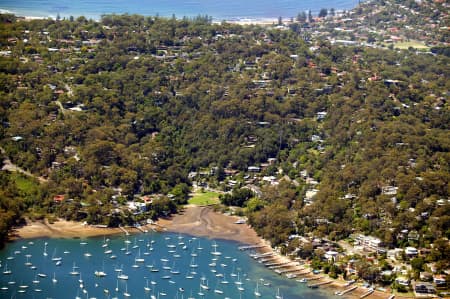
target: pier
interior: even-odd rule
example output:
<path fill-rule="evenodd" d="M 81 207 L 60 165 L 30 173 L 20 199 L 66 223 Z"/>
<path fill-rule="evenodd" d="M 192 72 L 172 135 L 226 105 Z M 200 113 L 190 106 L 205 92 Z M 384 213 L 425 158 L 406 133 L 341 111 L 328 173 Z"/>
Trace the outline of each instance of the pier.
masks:
<path fill-rule="evenodd" d="M 311 288 L 316 288 L 323 285 L 329 284 L 333 281 L 329 280 L 331 281 L 318 282 L 320 283 L 313 284 L 309 284 L 308 287 Z"/>
<path fill-rule="evenodd" d="M 125 234 L 126 235 L 127 235 L 128 237 L 129 233 L 125 228 L 120 225 L 119 224 L 119 229 L 123 231 Z"/>
<path fill-rule="evenodd" d="M 267 245 L 251 245 L 249 246 L 242 246 L 238 247 L 239 250 L 244 251 L 253 249 L 257 249 L 267 247 Z"/>
<path fill-rule="evenodd" d="M 134 227 L 143 233 L 147 233 L 149 231 L 142 229 L 142 227 L 138 226 L 134 226 Z"/>
<path fill-rule="evenodd" d="M 261 258 L 259 261 L 259 263 L 260 263 L 266 264 L 272 261 L 277 260 L 277 257 L 272 255 L 269 257 L 265 258 Z"/>
<path fill-rule="evenodd" d="M 354 287 L 351 287 L 339 292 L 336 292 L 337 295 L 342 296 L 353 291 L 354 290 L 358 288 L 357 286 L 352 286 Z"/>
<path fill-rule="evenodd" d="M 372 294 L 374 291 L 373 289 L 369 289 L 368 292 L 367 292 L 359 297 L 361 299 L 366 297 Z"/>
<path fill-rule="evenodd" d="M 285 262 L 281 263 L 277 263 L 279 264 L 277 265 L 268 266 L 266 267 L 272 270 L 280 269 L 289 267 L 293 267 L 296 266 L 295 262 Z"/>
<path fill-rule="evenodd" d="M 273 252 L 267 252 L 265 253 L 259 254 L 255 254 L 249 255 L 253 258 L 257 260 L 263 258 L 271 256 L 275 255 L 274 254 Z"/>

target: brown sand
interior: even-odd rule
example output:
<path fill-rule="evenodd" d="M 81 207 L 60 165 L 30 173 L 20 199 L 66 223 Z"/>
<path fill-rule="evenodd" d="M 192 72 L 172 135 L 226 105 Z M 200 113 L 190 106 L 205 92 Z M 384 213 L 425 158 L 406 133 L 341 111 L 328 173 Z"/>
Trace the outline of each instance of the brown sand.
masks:
<path fill-rule="evenodd" d="M 44 221 L 27 221 L 27 225 L 16 228 L 12 231 L 11 236 L 13 239 L 20 238 L 37 238 L 42 237 L 65 238 L 80 238 L 115 234 L 122 232 L 116 228 L 101 228 L 93 226 L 85 225 L 79 222 L 77 222 L 62 220 L 57 221 L 51 224 L 46 220 Z"/>
<path fill-rule="evenodd" d="M 179 213 L 169 220 L 162 220 L 158 221 L 158 224 L 164 227 L 169 231 L 174 232 L 184 233 L 195 236 L 231 240 L 237 241 L 246 244 L 259 244 L 263 243 L 263 240 L 257 236 L 256 232 L 246 224 L 235 224 L 235 221 L 239 218 L 214 212 L 212 208 L 210 207 L 186 206 L 183 212 Z"/>

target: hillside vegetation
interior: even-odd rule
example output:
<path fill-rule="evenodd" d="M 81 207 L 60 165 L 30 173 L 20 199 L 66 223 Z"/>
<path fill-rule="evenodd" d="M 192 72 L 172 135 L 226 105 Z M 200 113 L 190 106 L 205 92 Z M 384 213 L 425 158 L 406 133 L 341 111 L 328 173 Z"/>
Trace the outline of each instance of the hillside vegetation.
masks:
<path fill-rule="evenodd" d="M 112 226 L 174 212 L 174 203 L 185 203 L 193 180 L 189 173 L 207 170 L 200 183 L 228 191 L 231 177 L 236 189 L 247 184 L 262 189 L 258 197 L 237 192 L 223 197 L 231 204 L 235 198 L 245 210 L 253 227 L 275 245 L 285 242 L 292 233 L 309 234 L 340 240 L 357 231 L 380 237 L 390 247 L 406 241 L 396 238 L 403 229 L 420 232 L 420 246 L 429 246 L 438 239 L 449 237 L 450 206 L 448 202 L 450 149 L 448 92 L 449 87 L 449 57 L 413 51 L 396 51 L 358 46 L 346 47 L 333 45 L 325 39 L 305 42 L 304 35 L 291 30 L 227 24 L 211 24 L 207 17 L 180 20 L 137 16 L 104 16 L 100 22 L 84 19 L 23 21 L 4 14 L 0 28 L 0 93 L 1 145 L 14 163 L 38 176 L 45 176 L 48 180 L 37 188 L 2 171 L 0 205 L 1 221 L 7 228 L 25 212 L 36 217 L 48 213 L 64 218 L 106 224 Z M 154 198 L 147 215 L 135 215 L 123 206 L 129 201 L 140 200 L 136 195 L 148 195 Z M 248 167 L 264 164 L 271 159 L 256 176 Z M 263 183 L 261 176 L 273 176 L 278 184 Z M 305 196 L 313 189 L 317 190 L 314 197 Z M 62 195 L 64 200 L 56 200 L 54 195 Z"/>

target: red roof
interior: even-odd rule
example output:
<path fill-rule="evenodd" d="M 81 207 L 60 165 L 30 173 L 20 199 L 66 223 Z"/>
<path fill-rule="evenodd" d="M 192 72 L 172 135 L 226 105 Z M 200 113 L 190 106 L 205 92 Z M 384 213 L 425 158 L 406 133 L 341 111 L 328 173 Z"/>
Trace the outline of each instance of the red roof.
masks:
<path fill-rule="evenodd" d="M 65 199 L 65 195 L 55 195 L 53 198 L 54 201 L 57 202 L 61 202 Z"/>

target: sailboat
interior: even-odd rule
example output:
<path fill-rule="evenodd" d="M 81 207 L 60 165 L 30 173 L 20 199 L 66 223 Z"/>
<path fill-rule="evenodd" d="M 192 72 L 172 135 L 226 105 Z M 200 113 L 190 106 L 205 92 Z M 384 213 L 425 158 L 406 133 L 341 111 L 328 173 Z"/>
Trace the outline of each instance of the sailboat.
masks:
<path fill-rule="evenodd" d="M 214 249 L 211 253 L 212 255 L 219 256 L 222 254 L 221 252 L 217 251 L 217 248 L 218 246 L 214 240 L 214 242 L 212 246 Z"/>
<path fill-rule="evenodd" d="M 283 296 L 280 295 L 280 291 L 278 287 L 277 292 L 275 296 L 276 299 L 283 299 Z"/>
<path fill-rule="evenodd" d="M 229 281 L 226 280 L 225 275 L 224 273 L 223 278 L 220 283 L 223 284 L 229 284 Z"/>
<path fill-rule="evenodd" d="M 198 266 L 198 265 L 195 261 L 195 257 L 192 257 L 190 264 L 190 267 L 193 268 L 197 268 Z"/>
<path fill-rule="evenodd" d="M 148 283 L 148 278 L 146 281 L 146 287 L 145 285 L 144 290 L 148 292 L 149 291 L 151 290 Z"/>
<path fill-rule="evenodd" d="M 100 271 L 96 271 L 94 272 L 95 276 L 100 277 L 104 277 L 108 275 L 104 272 L 104 261 L 103 263 L 102 270 Z"/>
<path fill-rule="evenodd" d="M 126 283 L 126 288 L 124 293 L 122 294 L 126 297 L 131 297 L 130 293 L 128 293 L 127 289 L 127 285 Z"/>
<path fill-rule="evenodd" d="M 118 279 L 127 280 L 128 280 L 128 276 L 122 273 L 122 271 L 120 271 L 117 277 Z"/>
<path fill-rule="evenodd" d="M 119 290 L 118 284 L 118 280 L 116 280 L 116 286 L 115 291 L 118 292 Z"/>
<path fill-rule="evenodd" d="M 128 247 L 130 246 L 128 244 L 130 243 L 126 243 L 126 249 L 125 253 L 126 255 L 130 255 L 132 253 L 130 252 Z"/>
<path fill-rule="evenodd" d="M 257 281 L 256 287 L 254 292 L 255 296 L 260 297 L 261 297 L 261 293 L 259 292 L 259 288 L 258 283 Z"/>
<path fill-rule="evenodd" d="M 53 283 L 57 283 L 57 279 L 56 278 L 55 273 L 54 271 L 52 281 Z"/>
<path fill-rule="evenodd" d="M 73 264 L 72 271 L 68 273 L 71 275 L 75 275 L 73 276 L 78 275 L 81 274 L 76 270 L 77 268 L 75 264 L 75 261 Z"/>
<path fill-rule="evenodd" d="M 201 289 L 208 290 L 209 290 L 208 282 L 206 278 L 204 276 L 203 278 L 202 276 L 200 285 Z"/>
<path fill-rule="evenodd" d="M 5 265 L 3 273 L 4 275 L 8 275 L 12 274 L 12 272 L 9 268 L 8 270 L 8 266 L 6 262 Z"/>
<path fill-rule="evenodd" d="M 142 258 L 141 257 L 140 247 L 138 251 L 138 255 L 135 259 L 135 262 L 138 263 L 143 263 L 146 261 L 144 260 L 146 259 Z"/>
<path fill-rule="evenodd" d="M 47 247 L 48 243 L 46 241 L 44 244 L 44 250 L 43 255 L 46 256 L 48 255 L 47 251 Z"/>
<path fill-rule="evenodd" d="M 136 238 L 134 238 L 134 246 L 133 244 L 132 249 L 135 249 L 139 247 L 136 243 Z"/>
<path fill-rule="evenodd" d="M 170 271 L 170 273 L 175 274 L 175 275 L 180 274 L 180 271 L 175 268 L 175 262 L 174 262 L 172 267 Z"/>
<path fill-rule="evenodd" d="M 198 295 L 203 297 L 205 294 L 205 292 L 204 294 L 201 287 L 201 283 L 200 286 L 199 290 Z"/>
<path fill-rule="evenodd" d="M 29 258 L 32 256 L 29 254 L 28 255 L 27 253 L 26 258 L 25 266 L 32 266 L 32 264 L 33 263 L 29 262 Z"/>
<path fill-rule="evenodd" d="M 223 294 L 223 291 L 217 287 L 214 289 L 214 293 L 221 294 Z"/>
<path fill-rule="evenodd" d="M 96 271 L 94 272 L 95 276 L 100 277 L 105 277 L 107 274 L 103 271 Z"/>
<path fill-rule="evenodd" d="M 52 261 L 53 261 L 57 262 L 62 260 L 62 257 L 57 257 L 56 254 L 56 247 L 52 255 Z"/>
<path fill-rule="evenodd" d="M 191 272 L 187 271 L 185 278 L 188 279 L 193 279 L 194 276 L 193 275 Z"/>

